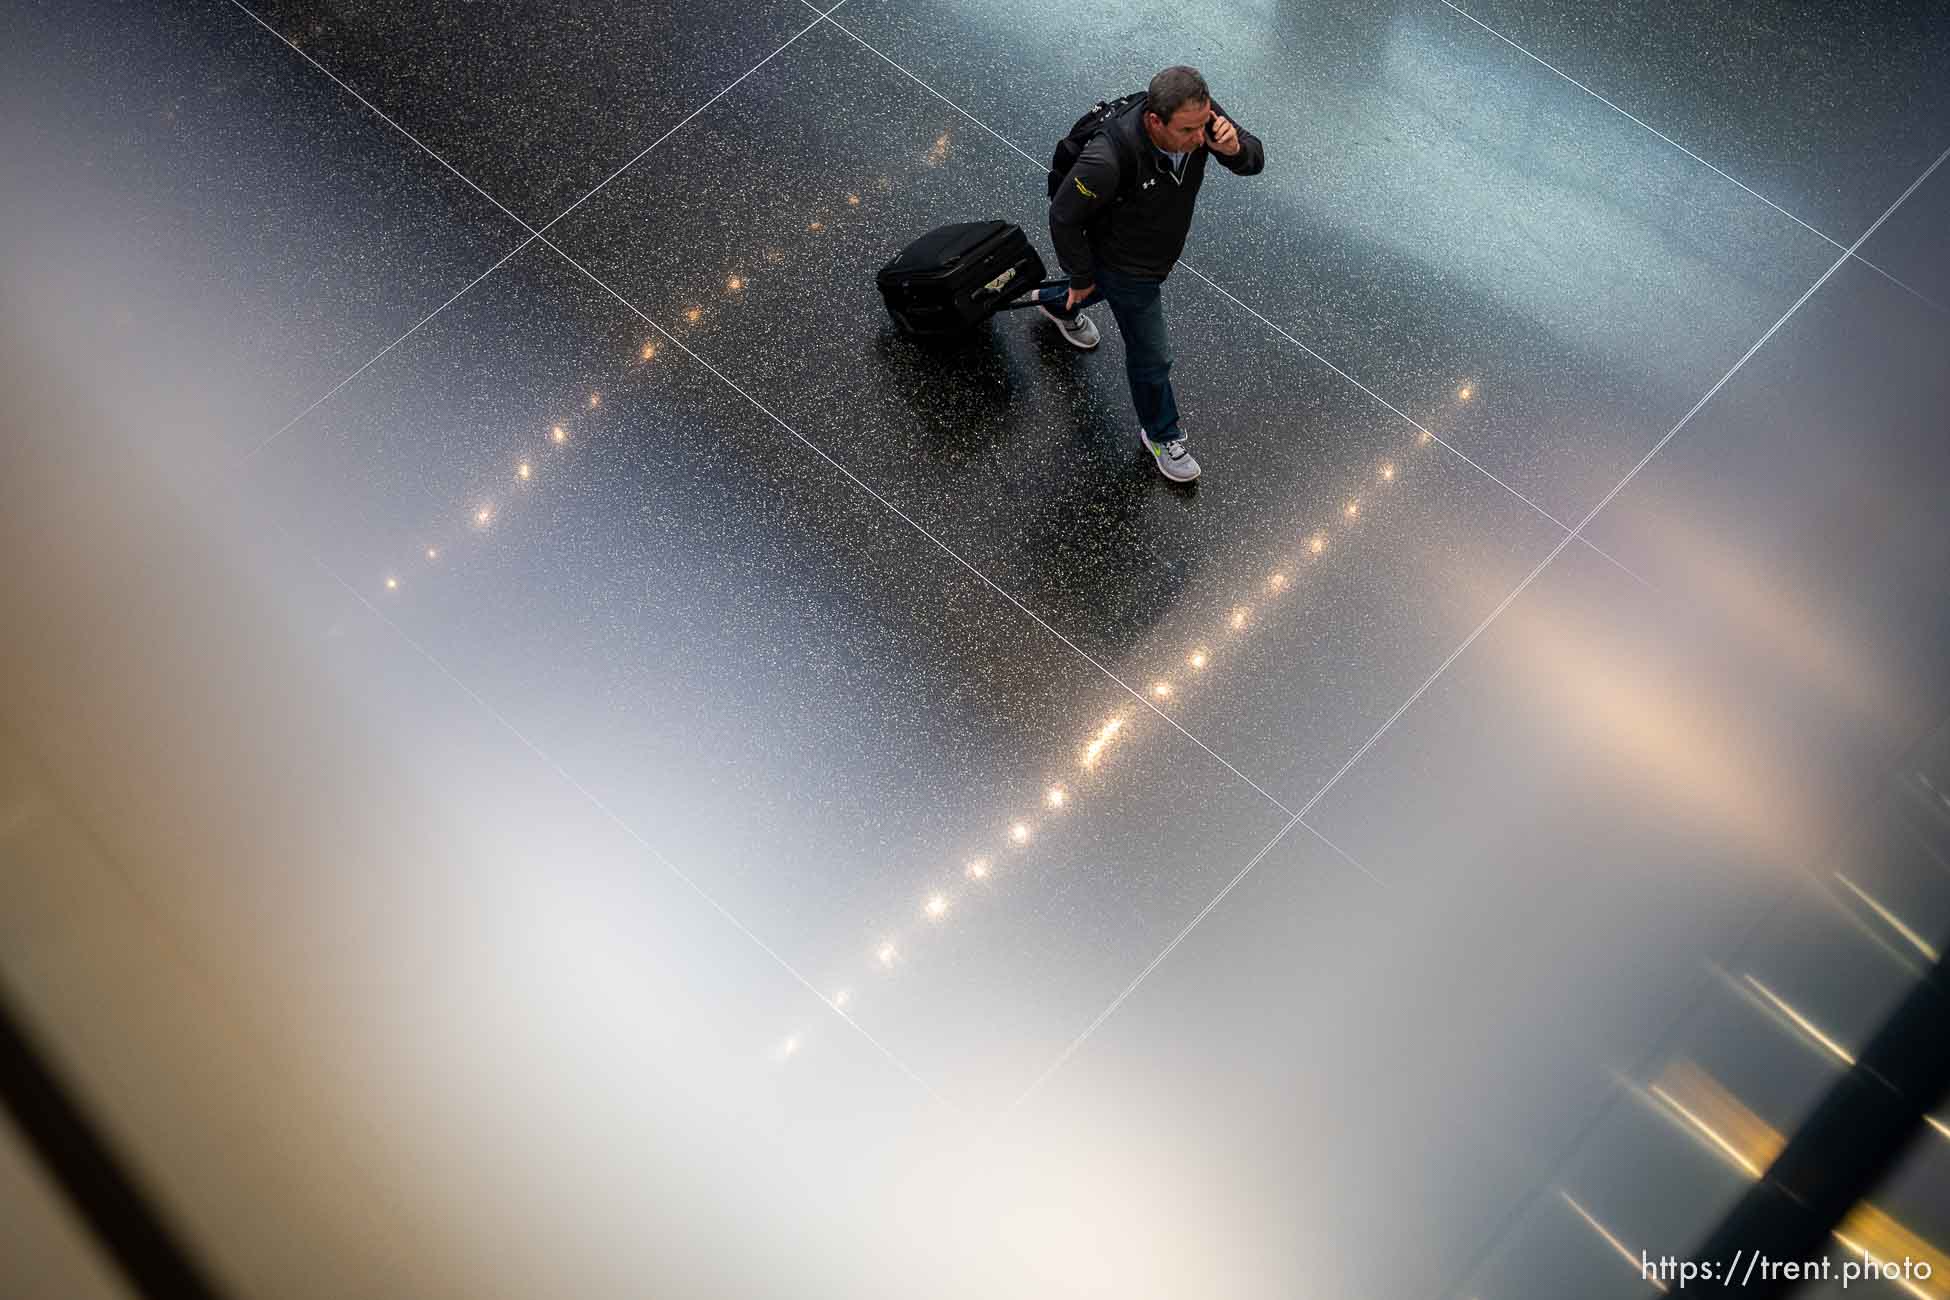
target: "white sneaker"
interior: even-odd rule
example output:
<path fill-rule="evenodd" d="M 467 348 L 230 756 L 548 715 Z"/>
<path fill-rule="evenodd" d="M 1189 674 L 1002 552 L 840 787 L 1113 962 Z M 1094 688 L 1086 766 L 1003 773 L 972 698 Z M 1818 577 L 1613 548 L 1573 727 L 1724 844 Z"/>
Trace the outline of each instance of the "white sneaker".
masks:
<path fill-rule="evenodd" d="M 1186 439 L 1181 436 L 1161 446 L 1153 442 L 1148 433 L 1140 428 L 1140 436 L 1144 446 L 1151 451 L 1162 474 L 1170 480 L 1181 483 L 1193 481 L 1200 476 L 1200 467 L 1187 448 Z"/>
<path fill-rule="evenodd" d="M 1050 310 L 1046 305 L 1038 304 L 1038 309 L 1056 325 L 1067 342 L 1082 350 L 1094 349 L 1099 345 L 1101 336 L 1097 326 L 1088 316 L 1079 311 L 1074 317 L 1067 321 Z"/>

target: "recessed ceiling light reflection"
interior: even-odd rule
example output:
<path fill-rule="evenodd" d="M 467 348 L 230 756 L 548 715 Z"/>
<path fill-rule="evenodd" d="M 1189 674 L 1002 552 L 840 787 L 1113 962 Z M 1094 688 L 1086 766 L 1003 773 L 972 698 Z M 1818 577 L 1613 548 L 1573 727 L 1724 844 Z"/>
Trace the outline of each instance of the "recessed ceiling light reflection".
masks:
<path fill-rule="evenodd" d="M 1419 445 L 1426 445 L 1432 441 L 1434 436 L 1430 430 L 1423 429 L 1419 431 L 1417 439 Z"/>
<path fill-rule="evenodd" d="M 1168 699 L 1172 694 L 1172 685 L 1168 682 L 1159 681 L 1152 686 L 1152 695 L 1159 699 Z"/>
<path fill-rule="evenodd" d="M 1250 609 L 1246 607 L 1238 607 L 1233 612 L 1229 621 L 1231 628 L 1235 630 L 1241 630 L 1246 626 L 1250 613 Z"/>
<path fill-rule="evenodd" d="M 428 561 L 433 561 L 438 559 L 438 549 L 434 547 L 429 547 L 426 553 Z"/>
<path fill-rule="evenodd" d="M 986 879 L 990 873 L 991 865 L 989 859 L 984 857 L 973 860 L 967 865 L 966 872 L 969 878 L 977 880 Z"/>
<path fill-rule="evenodd" d="M 1201 670 L 1210 662 L 1206 651 L 1201 649 L 1193 651 L 1188 660 L 1189 665 L 1196 670 Z"/>
<path fill-rule="evenodd" d="M 1327 540 L 1324 534 L 1317 533 L 1308 539 L 1307 548 L 1310 554 L 1318 556 L 1323 553 L 1326 548 Z"/>
<path fill-rule="evenodd" d="M 647 341 L 641 346 L 640 355 L 642 360 L 647 361 L 654 359 L 657 353 L 657 346 L 654 341 Z"/>
<path fill-rule="evenodd" d="M 1045 802 L 1048 807 L 1055 809 L 1064 807 L 1067 801 L 1067 792 L 1060 786 L 1053 786 L 1046 792 Z"/>
<path fill-rule="evenodd" d="M 860 196 L 856 193 L 850 193 L 846 196 L 846 200 L 849 206 L 859 206 L 861 201 Z"/>
<path fill-rule="evenodd" d="M 1360 505 L 1358 500 L 1351 500 L 1345 504 L 1343 511 L 1344 515 L 1349 519 L 1353 519 L 1358 517 L 1360 510 Z"/>
<path fill-rule="evenodd" d="M 1647 1088 L 1648 1093 L 1662 1102 L 1675 1113 L 1704 1135 L 1733 1160 L 1745 1168 L 1752 1177 L 1759 1178 L 1762 1172 L 1761 1167 L 1736 1145 L 1718 1132 L 1704 1119 L 1687 1107 L 1662 1086 L 1655 1083 Z"/>
<path fill-rule="evenodd" d="M 1395 479 L 1397 471 L 1395 465 L 1391 462 L 1384 462 L 1379 468 L 1379 476 L 1385 482 L 1391 482 Z"/>
<path fill-rule="evenodd" d="M 1473 387 L 1466 385 L 1459 389 L 1457 395 L 1459 400 L 1467 402 L 1473 398 Z"/>
<path fill-rule="evenodd" d="M 484 506 L 475 512 L 474 521 L 478 527 L 486 527 L 491 521 L 493 516 L 492 507 Z"/>
<path fill-rule="evenodd" d="M 400 585 L 399 580 L 395 577 L 390 576 L 385 579 L 385 587 L 389 590 L 398 590 Z"/>
<path fill-rule="evenodd" d="M 1087 768 L 1093 767 L 1101 755 L 1105 742 L 1102 738 L 1092 740 L 1086 748 L 1082 764 Z"/>
<path fill-rule="evenodd" d="M 687 321 L 694 324 L 701 320 L 702 313 L 701 308 L 695 307 L 691 307 L 684 314 Z"/>
<path fill-rule="evenodd" d="M 593 409 L 599 407 L 602 399 L 600 393 L 596 392 L 592 392 L 589 396 L 587 402 L 588 406 Z"/>
<path fill-rule="evenodd" d="M 1288 576 L 1283 572 L 1276 572 L 1269 578 L 1268 583 L 1269 588 L 1274 591 L 1284 590 L 1288 583 Z"/>
<path fill-rule="evenodd" d="M 778 1054 L 781 1060 L 789 1058 L 796 1053 L 799 1047 L 799 1040 L 797 1036 L 790 1036 L 780 1046 Z"/>
<path fill-rule="evenodd" d="M 561 426 L 557 425 L 552 427 L 550 433 L 551 441 L 557 444 L 561 444 L 567 441 L 567 431 Z"/>
<path fill-rule="evenodd" d="M 1746 974 L 1745 980 L 1805 1034 L 1841 1061 L 1852 1066 L 1856 1058 L 1808 1019 L 1751 974 Z"/>
<path fill-rule="evenodd" d="M 528 462 L 523 462 L 518 465 L 517 473 L 518 477 L 525 481 L 530 479 L 532 475 L 532 465 Z"/>
<path fill-rule="evenodd" d="M 1835 873 L 1835 877 L 1869 907 L 1886 923 L 1933 963 L 1939 960 L 1939 952 L 1916 931 L 1842 873 Z"/>
<path fill-rule="evenodd" d="M 733 275 L 727 278 L 726 286 L 727 292 L 736 293 L 742 290 L 745 286 L 744 280 L 739 275 Z"/>
<path fill-rule="evenodd" d="M 926 915 L 932 920 L 938 921 L 944 917 L 948 909 L 947 899 L 942 894 L 935 894 L 928 899 L 925 906 Z"/>
<path fill-rule="evenodd" d="M 823 222 L 815 220 L 809 223 L 808 229 L 815 232 L 819 231 L 823 229 Z"/>
<path fill-rule="evenodd" d="M 1103 739 L 1107 740 L 1118 734 L 1124 724 L 1122 718 L 1113 718 L 1104 725 L 1099 734 Z"/>
<path fill-rule="evenodd" d="M 1011 826 L 1009 833 L 1011 841 L 1018 845 L 1026 844 L 1030 837 L 1030 828 L 1025 822 L 1017 822 Z"/>
<path fill-rule="evenodd" d="M 891 967 L 895 962 L 898 955 L 895 946 L 891 943 L 885 943 L 877 950 L 876 957 L 884 967 Z"/>
<path fill-rule="evenodd" d="M 849 990 L 841 989 L 834 994 L 832 1001 L 835 1008 L 843 1010 L 852 998 Z"/>

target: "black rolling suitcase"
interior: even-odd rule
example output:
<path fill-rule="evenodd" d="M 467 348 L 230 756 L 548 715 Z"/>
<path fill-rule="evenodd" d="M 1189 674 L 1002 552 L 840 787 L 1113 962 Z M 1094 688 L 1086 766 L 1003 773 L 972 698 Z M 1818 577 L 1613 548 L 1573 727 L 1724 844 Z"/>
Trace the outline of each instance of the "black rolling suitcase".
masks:
<path fill-rule="evenodd" d="M 999 311 L 1036 305 L 1032 291 L 1062 286 L 1066 281 L 1045 281 L 1045 264 L 1020 227 L 1000 220 L 943 225 L 914 240 L 878 273 L 877 284 L 892 318 L 903 331 L 922 336 L 947 336 L 967 331 Z"/>

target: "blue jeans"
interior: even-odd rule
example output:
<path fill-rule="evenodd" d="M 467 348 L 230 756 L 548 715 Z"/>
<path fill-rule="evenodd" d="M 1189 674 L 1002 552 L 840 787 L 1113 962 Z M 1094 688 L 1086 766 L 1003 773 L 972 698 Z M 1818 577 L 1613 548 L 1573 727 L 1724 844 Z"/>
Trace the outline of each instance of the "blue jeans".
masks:
<path fill-rule="evenodd" d="M 1179 428 L 1179 414 L 1169 376 L 1173 361 L 1161 299 L 1162 282 L 1136 278 L 1100 267 L 1095 271 L 1092 295 L 1079 304 L 1078 311 L 1101 298 L 1107 301 L 1125 341 L 1127 376 L 1135 410 L 1141 425 L 1154 443 L 1162 444 L 1183 436 Z M 1048 295 L 1056 302 L 1062 302 L 1066 291 L 1060 289 Z"/>

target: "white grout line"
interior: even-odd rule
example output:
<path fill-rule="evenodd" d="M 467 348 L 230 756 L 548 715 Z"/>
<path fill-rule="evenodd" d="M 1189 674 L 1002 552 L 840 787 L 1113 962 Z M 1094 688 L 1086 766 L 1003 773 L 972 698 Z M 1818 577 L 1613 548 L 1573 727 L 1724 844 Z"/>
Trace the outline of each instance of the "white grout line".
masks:
<path fill-rule="evenodd" d="M 1570 533 L 1570 528 L 1475 461 L 1460 449 L 1385 400 L 1323 356 L 1243 302 L 1201 272 L 1181 261 L 1179 265 L 1279 335 L 1295 345 L 1385 408 L 1452 453 L 1561 531 Z M 1631 578 L 1649 589 L 1655 589 L 1651 583 L 1587 539 L 1580 538 L 1583 544 Z"/>
<path fill-rule="evenodd" d="M 1440 0 L 1449 9 L 1631 121 L 1803 228 L 1838 249 L 1844 247 L 1839 241 L 1811 225 L 1620 106 L 1512 39 L 1481 21 L 1449 0 Z M 1857 256 L 1855 260 L 1886 278 L 1889 282 L 1939 311 L 1950 315 L 1950 309 L 1864 258 Z"/>
<path fill-rule="evenodd" d="M 361 95 L 347 83 L 265 21 L 240 0 L 230 0 L 231 4 L 279 41 L 322 73 L 363 106 L 430 157 L 532 235 L 538 233 L 524 221 L 393 119 Z"/>
<path fill-rule="evenodd" d="M 1317 829 L 1294 816 L 1253 857 L 1240 872 L 1207 903 L 1097 1017 L 1021 1095 L 994 1117 L 990 1130 L 1032 1097 L 1137 988 L 1143 981 L 1254 869 L 1296 825 L 1301 825 L 1331 850 L 1387 890 L 1393 890 Z"/>
<path fill-rule="evenodd" d="M 599 192 L 662 143 L 815 27 L 829 14 L 844 4 L 847 0 L 840 0 L 836 4 L 739 77 L 727 85 L 684 119 L 608 176 L 593 189 L 541 227 L 537 234 L 545 232 Z"/>
<path fill-rule="evenodd" d="M 1432 439 L 1562 531 L 1569 532 L 1568 527 L 1455 447 L 1385 400 L 1313 349 L 1251 308 L 1195 268 L 1180 260 L 1176 264 L 1197 277 L 1280 336 L 1296 346 L 1388 410 L 1406 421 L 1420 432 L 1428 433 Z M 833 25 L 947 105 L 1031 163 L 1040 174 L 1047 172 L 1047 166 L 943 95 L 893 59 L 838 21 L 828 19 Z M 1589 548 L 1638 582 L 1650 588 L 1651 584 L 1588 540 L 1580 539 Z"/>
<path fill-rule="evenodd" d="M 239 464 L 249 461 L 407 338 L 453 304 L 546 231 L 591 198 L 636 163 L 824 20 L 825 16 L 847 1 L 841 0 L 729 84 L 592 189 L 538 229 L 529 225 L 301 48 L 278 32 L 239 0 L 229 1 L 266 31 L 321 72 L 353 98 L 528 232 L 529 237 L 459 292 L 380 351 L 350 375 L 242 457 Z"/>
<path fill-rule="evenodd" d="M 1047 172 L 1047 165 L 1027 153 L 1013 142 L 924 82 L 912 72 L 844 25 L 830 17 L 825 20 L 899 72 L 926 90 L 969 121 L 1027 160 L 1041 172 Z"/>
<path fill-rule="evenodd" d="M 1340 857 L 1385 890 L 1393 891 L 1394 887 L 1374 874 L 1350 854 L 1310 823 L 1298 817 L 1294 818 L 1313 836 Z"/>
<path fill-rule="evenodd" d="M 343 379 L 330 390 L 315 400 L 274 433 L 263 439 L 236 461 L 233 468 L 241 468 L 303 420 L 313 410 L 336 395 L 396 347 L 457 301 L 539 237 L 532 232 L 528 237 L 474 280 Z"/>
<path fill-rule="evenodd" d="M 1945 149 L 1843 253 L 1843 254 L 1749 350 L 1640 461 L 1592 510 L 1578 526 L 1580 531 L 1594 519 L 1642 469 L 1779 329 L 1844 265 L 1855 258 L 1855 252 L 1950 156 L 1950 149 Z"/>
<path fill-rule="evenodd" d="M 996 1123 L 1000 1123 L 1037 1093 L 1136 990 L 1144 981 L 1191 933 L 1259 864 L 1299 822 L 1297 816 L 1286 823 L 1272 838 L 1177 934 L 1057 1057 L 1029 1087 L 997 1116 Z"/>
<path fill-rule="evenodd" d="M 1312 810 L 1426 692 L 1644 468 L 1833 275 L 1852 259 L 1856 248 L 1866 241 L 1950 155 L 1946 149 L 1741 357 L 1554 548 L 1461 643 L 1303 807 L 1288 825 L 1158 954 L 1117 998 L 1069 1045 L 1050 1068 L 1004 1114 L 1014 1110 L 1056 1072 L 1213 909 L 1250 873 L 1280 839 Z"/>

